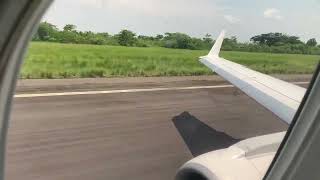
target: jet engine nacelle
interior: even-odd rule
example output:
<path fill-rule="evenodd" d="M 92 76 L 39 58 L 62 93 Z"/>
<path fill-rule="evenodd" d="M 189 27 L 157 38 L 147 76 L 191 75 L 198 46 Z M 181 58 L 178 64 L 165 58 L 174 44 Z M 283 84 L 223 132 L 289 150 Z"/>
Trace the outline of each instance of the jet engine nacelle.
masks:
<path fill-rule="evenodd" d="M 240 142 L 226 149 L 219 150 L 207 153 L 197 157 L 191 160 L 182 166 L 178 172 L 176 176 L 176 180 L 237 180 L 241 179 L 252 180 L 258 180 L 262 179 L 270 164 L 286 132 L 282 132 L 248 139 Z"/>

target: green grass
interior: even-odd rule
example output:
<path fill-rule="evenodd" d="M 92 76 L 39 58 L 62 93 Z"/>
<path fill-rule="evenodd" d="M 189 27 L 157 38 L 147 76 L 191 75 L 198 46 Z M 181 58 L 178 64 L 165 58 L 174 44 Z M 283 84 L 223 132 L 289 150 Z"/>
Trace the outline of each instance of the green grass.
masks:
<path fill-rule="evenodd" d="M 76 45 L 70 44 L 46 43 L 40 42 L 32 42 L 28 51 L 27 56 L 22 69 L 21 78 L 66 78 L 89 77 L 122 77 L 145 76 L 157 76 L 208 75 L 213 73 L 198 61 L 198 57 L 207 54 L 208 51 L 199 51 L 168 49 L 155 47 L 149 48 L 124 47 L 114 46 Z M 222 57 L 247 66 L 264 73 L 280 73 L 284 74 L 295 73 L 312 73 L 317 63 L 320 59 L 320 56 L 258 53 L 232 52 L 222 52 Z"/>

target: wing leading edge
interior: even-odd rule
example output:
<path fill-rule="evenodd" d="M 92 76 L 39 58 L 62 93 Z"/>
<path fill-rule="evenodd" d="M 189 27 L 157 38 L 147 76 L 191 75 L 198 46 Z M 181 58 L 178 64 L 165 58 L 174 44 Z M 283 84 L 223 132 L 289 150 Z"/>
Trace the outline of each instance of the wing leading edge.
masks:
<path fill-rule="evenodd" d="M 298 86 L 275 78 L 258 72 L 236 63 L 227 60 L 219 57 L 220 48 L 221 48 L 224 37 L 225 32 L 223 31 L 220 35 L 212 49 L 207 56 L 200 57 L 200 61 L 215 72 L 237 87 L 249 96 L 268 109 L 287 123 L 290 124 L 300 104 L 305 93 L 306 89 Z"/>

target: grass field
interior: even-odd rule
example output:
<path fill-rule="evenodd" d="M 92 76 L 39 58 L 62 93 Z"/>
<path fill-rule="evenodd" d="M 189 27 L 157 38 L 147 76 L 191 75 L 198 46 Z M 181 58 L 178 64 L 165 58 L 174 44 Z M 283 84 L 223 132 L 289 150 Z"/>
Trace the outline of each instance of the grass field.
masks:
<path fill-rule="evenodd" d="M 21 78 L 66 78 L 89 77 L 122 77 L 145 76 L 158 76 L 207 75 L 213 73 L 198 61 L 198 57 L 207 54 L 207 51 L 201 51 L 183 50 L 159 48 L 141 48 L 129 47 L 107 46 L 83 45 L 63 44 L 53 43 L 33 42 L 30 46 L 21 73 Z M 312 73 L 320 57 L 320 56 L 308 55 L 269 54 L 263 53 L 226 52 L 222 52 L 221 56 L 225 58 L 244 65 L 264 73 L 287 74 Z"/>

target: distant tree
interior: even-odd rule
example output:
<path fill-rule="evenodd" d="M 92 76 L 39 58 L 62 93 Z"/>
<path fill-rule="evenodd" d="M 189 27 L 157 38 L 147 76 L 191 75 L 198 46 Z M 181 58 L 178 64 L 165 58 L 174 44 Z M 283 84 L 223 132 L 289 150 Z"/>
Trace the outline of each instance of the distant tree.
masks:
<path fill-rule="evenodd" d="M 170 48 L 187 49 L 193 49 L 193 47 L 191 47 L 192 39 L 191 37 L 185 34 L 181 33 L 165 33 L 164 41 L 165 43 L 165 47 Z"/>
<path fill-rule="evenodd" d="M 223 42 L 222 49 L 225 50 L 231 51 L 232 50 L 237 49 L 238 44 L 236 36 L 232 36 L 231 38 L 225 38 Z"/>
<path fill-rule="evenodd" d="M 156 35 L 155 39 L 157 40 L 161 40 L 165 37 L 163 35 L 159 34 L 157 35 Z"/>
<path fill-rule="evenodd" d="M 177 33 L 166 33 L 163 35 L 150 36 L 142 35 L 137 36 L 134 32 L 127 30 L 123 30 L 115 35 L 110 35 L 106 32 L 101 33 L 97 33 L 90 31 L 77 31 L 75 25 L 69 24 L 65 25 L 61 31 L 54 25 L 47 22 L 41 22 L 38 29 L 31 40 L 38 41 L 45 41 L 67 43 L 85 44 L 108 45 L 136 46 L 141 47 L 155 47 L 160 46 L 168 48 L 190 49 L 194 50 L 199 49 L 210 49 L 214 42 L 210 34 L 206 34 L 203 38 L 195 38 L 183 33 L 175 32 Z M 317 45 L 316 39 L 312 38 L 305 43 L 300 40 L 299 37 L 276 32 L 276 33 L 261 34 L 250 38 L 251 42 L 243 43 L 239 42 L 235 36 L 230 37 L 225 39 L 222 46 L 223 50 L 250 52 L 284 53 L 297 54 L 313 54 L 320 55 L 320 45 Z"/>
<path fill-rule="evenodd" d="M 250 39 L 252 42 L 257 43 L 261 45 L 264 44 L 270 46 L 277 46 L 287 44 L 303 44 L 303 42 L 299 40 L 299 37 L 293 36 L 289 36 L 285 34 L 279 33 L 269 33 L 267 34 L 263 34 L 255 36 Z"/>
<path fill-rule="evenodd" d="M 90 39 L 90 44 L 103 45 L 108 43 L 106 42 L 110 39 L 110 35 L 108 33 L 104 32 L 105 33 L 93 33 L 93 38 Z"/>
<path fill-rule="evenodd" d="M 76 26 L 72 24 L 68 24 L 64 26 L 63 29 L 65 31 L 72 31 L 76 30 Z"/>
<path fill-rule="evenodd" d="M 315 38 L 311 38 L 313 39 L 309 39 L 306 44 L 306 45 L 314 47 L 317 46 L 317 42 Z"/>
<path fill-rule="evenodd" d="M 175 40 L 176 38 L 178 48 L 184 49 L 188 49 L 190 48 L 190 44 L 192 40 L 191 37 L 185 34 L 181 33 L 176 33 L 174 34 L 175 36 Z"/>
<path fill-rule="evenodd" d="M 105 38 L 109 38 L 110 37 L 109 33 L 105 32 L 101 33 L 97 33 L 97 36 L 100 36 Z"/>
<path fill-rule="evenodd" d="M 204 38 L 203 39 L 204 42 L 210 44 L 213 42 L 212 36 L 210 34 L 206 34 Z"/>
<path fill-rule="evenodd" d="M 202 39 L 203 43 L 204 49 L 210 49 L 213 45 L 214 42 L 211 35 L 210 34 L 206 34 L 204 38 Z"/>
<path fill-rule="evenodd" d="M 59 42 L 64 43 L 74 43 L 79 44 L 77 43 L 82 43 L 86 44 L 87 42 L 82 40 L 84 39 L 80 37 L 80 35 L 73 31 L 63 31 L 59 33 Z"/>
<path fill-rule="evenodd" d="M 287 39 L 285 39 L 284 43 L 289 44 L 303 44 L 303 43 L 300 39 L 299 41 L 300 38 L 296 36 L 287 36 L 286 35 Z"/>
<path fill-rule="evenodd" d="M 147 40 L 149 40 L 153 41 L 155 38 L 151 36 L 140 35 L 139 34 L 138 39 Z"/>
<path fill-rule="evenodd" d="M 106 44 L 107 38 L 110 36 L 106 33 L 96 33 L 89 31 L 82 32 L 70 31 L 65 31 L 63 32 L 74 33 L 72 34 L 76 35 L 77 41 L 79 43 L 90 44 L 94 44 L 101 45 Z"/>
<path fill-rule="evenodd" d="M 58 32 L 58 28 L 54 25 L 47 22 L 41 22 L 39 25 L 38 29 L 34 37 L 34 40 L 48 41 L 50 40 L 54 41 L 55 38 L 57 38 Z"/>
<path fill-rule="evenodd" d="M 198 38 L 192 38 L 191 41 L 188 46 L 188 49 L 194 50 L 207 49 L 206 45 L 203 41 L 202 39 Z"/>
<path fill-rule="evenodd" d="M 123 30 L 121 31 L 120 32 L 120 33 L 116 35 L 117 39 L 118 39 L 118 43 L 123 46 L 132 46 L 136 43 L 137 39 L 136 38 L 136 34 L 131 31 L 127 30 Z"/>

